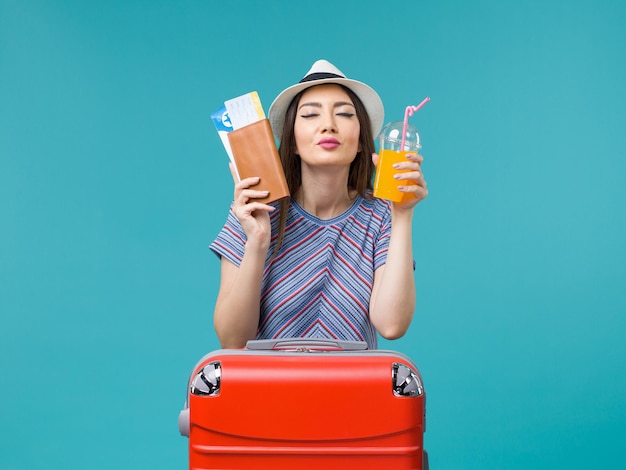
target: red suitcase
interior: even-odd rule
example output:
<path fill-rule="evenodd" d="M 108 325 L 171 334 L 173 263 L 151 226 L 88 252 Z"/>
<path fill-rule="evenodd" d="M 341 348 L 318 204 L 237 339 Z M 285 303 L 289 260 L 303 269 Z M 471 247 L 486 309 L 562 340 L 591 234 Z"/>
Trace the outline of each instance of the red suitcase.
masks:
<path fill-rule="evenodd" d="M 427 469 L 427 455 L 423 450 L 423 434 L 425 430 L 425 392 L 418 369 L 408 357 L 397 352 L 380 350 L 366 350 L 366 343 L 304 339 L 250 341 L 244 350 L 217 350 L 203 357 L 191 372 L 185 406 L 179 417 L 179 427 L 181 434 L 189 437 L 189 469 L 196 469 L 359 469 Z"/>

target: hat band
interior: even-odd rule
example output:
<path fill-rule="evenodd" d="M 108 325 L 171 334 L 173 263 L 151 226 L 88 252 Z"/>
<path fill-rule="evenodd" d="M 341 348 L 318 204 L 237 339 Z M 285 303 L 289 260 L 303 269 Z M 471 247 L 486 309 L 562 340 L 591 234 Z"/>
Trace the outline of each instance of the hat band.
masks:
<path fill-rule="evenodd" d="M 306 82 L 318 80 L 332 78 L 338 78 L 345 79 L 345 77 L 340 75 L 335 74 L 331 73 L 321 72 L 319 73 L 315 73 L 308 75 L 302 79 L 299 83 L 304 83 Z"/>

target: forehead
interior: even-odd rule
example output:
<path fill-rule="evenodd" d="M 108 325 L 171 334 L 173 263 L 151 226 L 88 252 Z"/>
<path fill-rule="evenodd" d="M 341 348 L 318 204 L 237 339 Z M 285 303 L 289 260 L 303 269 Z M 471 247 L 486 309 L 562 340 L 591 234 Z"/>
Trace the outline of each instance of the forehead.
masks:
<path fill-rule="evenodd" d="M 324 101 L 332 102 L 341 101 L 351 103 L 353 104 L 352 101 L 346 91 L 338 84 L 323 84 L 314 86 L 304 91 L 300 99 L 300 104 L 308 102 L 326 102 Z"/>

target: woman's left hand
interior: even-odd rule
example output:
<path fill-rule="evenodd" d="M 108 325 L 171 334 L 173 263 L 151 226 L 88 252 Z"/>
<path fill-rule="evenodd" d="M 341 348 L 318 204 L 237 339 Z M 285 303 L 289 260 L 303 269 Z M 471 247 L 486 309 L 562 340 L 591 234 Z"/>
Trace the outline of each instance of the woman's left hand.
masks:
<path fill-rule="evenodd" d="M 404 184 L 400 185 L 398 189 L 405 194 L 401 202 L 393 202 L 394 209 L 407 210 L 411 210 L 421 201 L 426 198 L 428 194 L 427 185 L 421 167 L 423 160 L 422 154 L 414 153 L 408 153 L 405 161 L 395 164 L 394 167 L 399 171 L 394 177 L 398 180 L 405 180 Z M 372 157 L 375 166 L 378 164 L 379 157 L 375 152 Z"/>

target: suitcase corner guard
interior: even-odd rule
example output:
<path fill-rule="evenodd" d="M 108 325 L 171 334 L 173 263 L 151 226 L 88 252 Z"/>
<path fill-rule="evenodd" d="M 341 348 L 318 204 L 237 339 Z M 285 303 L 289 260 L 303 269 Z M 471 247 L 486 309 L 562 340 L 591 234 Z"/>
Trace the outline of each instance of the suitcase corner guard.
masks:
<path fill-rule="evenodd" d="M 211 362 L 202 368 L 191 382 L 190 391 L 191 394 L 199 396 L 214 396 L 219 395 L 221 384 L 221 364 L 218 360 L 214 362 Z"/>
<path fill-rule="evenodd" d="M 401 363 L 393 363 L 392 369 L 393 385 L 393 394 L 400 397 L 412 397 L 421 396 L 424 392 L 424 388 L 419 376 L 409 367 Z"/>

